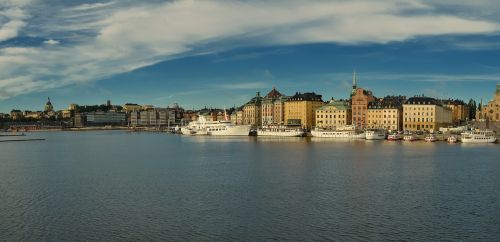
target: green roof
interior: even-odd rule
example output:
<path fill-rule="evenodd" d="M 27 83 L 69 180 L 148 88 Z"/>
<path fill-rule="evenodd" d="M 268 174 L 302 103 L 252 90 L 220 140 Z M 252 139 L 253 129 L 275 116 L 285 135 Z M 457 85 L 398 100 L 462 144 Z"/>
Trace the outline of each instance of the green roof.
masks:
<path fill-rule="evenodd" d="M 317 110 L 326 110 L 332 108 L 332 107 L 337 109 L 338 110 L 345 110 L 349 109 L 349 106 L 347 102 L 341 101 L 332 101 L 321 107 Z"/>

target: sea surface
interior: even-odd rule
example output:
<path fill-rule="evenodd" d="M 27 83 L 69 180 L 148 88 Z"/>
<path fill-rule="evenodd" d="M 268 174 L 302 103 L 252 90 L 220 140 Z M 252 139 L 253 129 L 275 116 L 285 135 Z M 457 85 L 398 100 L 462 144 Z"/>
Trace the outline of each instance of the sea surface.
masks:
<path fill-rule="evenodd" d="M 500 241 L 500 144 L 458 144 L 415 142 L 363 141 L 340 141 L 310 138 L 212 137 L 190 137 L 167 134 L 114 131 L 96 132 L 44 132 L 28 133 L 27 138 L 46 138 L 42 141 L 0 143 L 0 241 L 131 241 L 144 240 L 167 241 L 215 241 L 236 240 L 250 241 L 273 240 L 348 240 Z"/>

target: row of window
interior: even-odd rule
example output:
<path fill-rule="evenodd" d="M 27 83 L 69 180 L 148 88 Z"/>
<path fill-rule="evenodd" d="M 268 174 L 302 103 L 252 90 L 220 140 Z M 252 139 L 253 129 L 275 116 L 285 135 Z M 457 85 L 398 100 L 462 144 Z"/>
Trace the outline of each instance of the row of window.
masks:
<path fill-rule="evenodd" d="M 429 129 L 433 129 L 434 126 L 432 125 L 423 125 L 419 126 L 421 125 L 409 124 L 405 124 L 404 127 L 407 128 L 419 128 L 417 129 L 421 128 L 419 127 Z"/>
<path fill-rule="evenodd" d="M 317 115 L 317 118 L 324 118 L 322 117 L 329 118 L 337 118 L 337 115 L 333 115 L 333 117 L 330 113 L 330 115 Z M 344 115 L 340 115 L 339 113 L 338 118 L 343 118 L 347 117 Z"/>
<path fill-rule="evenodd" d="M 425 118 L 425 121 L 424 120 L 424 118 L 413 118 L 413 122 L 422 122 L 420 121 L 424 122 L 433 122 L 433 118 Z M 406 118 L 405 116 L 405 122 L 412 121 L 412 118 Z"/>
<path fill-rule="evenodd" d="M 434 107 L 424 107 L 426 108 L 422 107 L 404 107 L 405 112 L 407 110 L 426 110 L 433 111 L 434 109 Z"/>

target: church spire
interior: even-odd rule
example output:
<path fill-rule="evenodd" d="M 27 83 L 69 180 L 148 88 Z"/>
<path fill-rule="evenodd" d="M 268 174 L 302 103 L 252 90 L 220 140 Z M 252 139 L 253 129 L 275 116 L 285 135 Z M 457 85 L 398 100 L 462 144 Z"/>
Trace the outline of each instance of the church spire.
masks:
<path fill-rule="evenodd" d="M 357 84 L 356 81 L 357 83 L 356 71 L 354 68 L 353 72 L 353 76 L 352 83 L 353 89 L 355 89 Z"/>
<path fill-rule="evenodd" d="M 356 71 L 354 68 L 353 72 L 352 85 L 351 96 L 355 94 L 356 93 L 357 83 Z"/>

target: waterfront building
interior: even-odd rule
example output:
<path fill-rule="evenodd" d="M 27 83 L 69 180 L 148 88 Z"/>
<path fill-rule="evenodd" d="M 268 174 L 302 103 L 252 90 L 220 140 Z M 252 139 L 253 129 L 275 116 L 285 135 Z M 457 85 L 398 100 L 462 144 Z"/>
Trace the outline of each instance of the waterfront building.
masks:
<path fill-rule="evenodd" d="M 366 128 L 379 128 L 388 130 L 393 131 L 398 131 L 402 130 L 403 126 L 403 104 L 406 100 L 406 96 L 386 96 L 385 98 L 376 100 L 368 104 L 368 108 L 366 124 Z"/>
<path fill-rule="evenodd" d="M 284 102 L 284 119 L 286 125 L 298 125 L 304 127 L 302 128 L 311 129 L 316 123 L 316 110 L 325 104 L 322 100 L 322 95 L 319 95 L 313 92 L 309 93 L 297 93 Z"/>
<path fill-rule="evenodd" d="M 448 108 L 452 110 L 452 120 L 453 124 L 459 125 L 462 122 L 467 121 L 469 112 L 469 108 L 467 104 L 463 101 L 458 99 L 452 100 L 453 99 L 448 99 L 446 100 L 442 100 L 443 105 Z"/>
<path fill-rule="evenodd" d="M 98 125 L 125 125 L 127 121 L 127 118 L 126 113 L 122 112 L 91 112 L 86 114 L 86 121 L 87 125 L 91 126 Z"/>
<path fill-rule="evenodd" d="M 43 112 L 39 111 L 24 111 L 23 114 L 24 118 L 31 119 L 39 119 L 43 117 Z"/>
<path fill-rule="evenodd" d="M 62 118 L 67 119 L 71 118 L 72 116 L 72 111 L 70 110 L 63 110 L 61 111 L 62 115 Z"/>
<path fill-rule="evenodd" d="M 491 121 L 496 121 L 496 122 L 500 121 L 500 84 L 496 84 L 496 90 L 493 99 L 489 101 L 486 105 L 483 106 L 482 101 L 477 111 L 476 112 L 476 119 L 480 121 L 486 120 Z"/>
<path fill-rule="evenodd" d="M 443 127 L 449 127 L 452 123 L 452 112 L 449 108 L 444 106 L 440 101 L 433 98 L 422 96 L 416 96 L 408 99 L 403 105 L 403 118 L 404 130 L 408 130 L 413 131 L 419 130 L 436 131 Z"/>
<path fill-rule="evenodd" d="M 45 105 L 44 112 L 47 113 L 52 112 L 53 110 L 53 106 L 51 102 L 49 96 L 47 99 L 47 103 Z"/>
<path fill-rule="evenodd" d="M 356 72 L 354 71 L 353 75 L 351 95 L 352 122 L 356 127 L 361 128 L 365 128 L 367 121 L 368 110 L 368 106 L 369 102 L 375 101 L 375 97 L 373 95 L 371 91 L 363 89 L 364 88 L 357 87 L 357 81 Z"/>
<path fill-rule="evenodd" d="M 173 103 L 171 106 L 167 107 L 168 116 L 167 125 L 170 126 L 181 125 L 181 122 L 183 117 L 184 109 L 181 107 L 180 107 L 178 103 Z"/>
<path fill-rule="evenodd" d="M 339 127 L 351 124 L 351 108 L 348 102 L 344 100 L 336 100 L 332 99 L 325 105 L 321 107 L 316 110 L 316 124 L 315 126 L 320 128 L 327 129 L 335 129 Z"/>
<path fill-rule="evenodd" d="M 127 113 L 129 113 L 135 111 L 139 111 L 143 109 L 144 108 L 140 105 L 132 103 L 126 103 L 126 104 L 122 106 L 124 111 Z"/>
<path fill-rule="evenodd" d="M 15 109 L 11 110 L 10 114 L 10 118 L 13 120 L 19 120 L 23 118 L 24 118 L 23 112 L 20 110 Z"/>
<path fill-rule="evenodd" d="M 151 108 L 147 110 L 137 111 L 132 111 L 130 114 L 130 126 L 135 127 L 141 126 L 144 127 L 152 127 L 167 126 L 169 120 L 168 115 L 169 111 L 165 108 Z"/>
<path fill-rule="evenodd" d="M 261 120 L 262 125 L 281 124 L 283 123 L 284 110 L 283 105 L 284 101 L 287 97 L 284 96 L 274 88 L 262 99 L 262 122 Z"/>
<path fill-rule="evenodd" d="M 236 124 L 238 125 L 242 125 L 243 123 L 243 117 L 244 115 L 243 108 L 241 107 L 237 109 L 236 114 Z"/>
<path fill-rule="evenodd" d="M 77 110 L 78 106 L 77 104 L 71 104 L 68 106 L 68 110 L 74 111 Z"/>
<path fill-rule="evenodd" d="M 254 97 L 248 102 L 243 106 L 243 124 L 246 125 L 251 125 L 256 127 L 261 126 L 262 122 L 262 99 L 264 99 L 260 96 L 260 92 L 256 92 L 256 96 Z"/>

